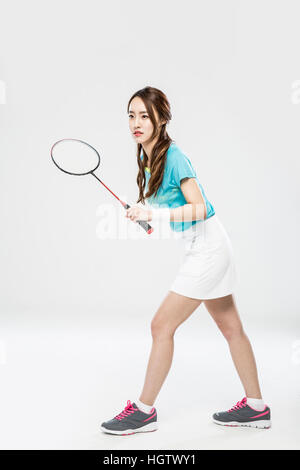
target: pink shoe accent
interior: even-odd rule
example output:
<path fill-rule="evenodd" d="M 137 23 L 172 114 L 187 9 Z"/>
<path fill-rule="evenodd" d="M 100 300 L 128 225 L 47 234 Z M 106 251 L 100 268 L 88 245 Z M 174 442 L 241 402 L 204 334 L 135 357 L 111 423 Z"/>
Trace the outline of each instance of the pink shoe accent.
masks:
<path fill-rule="evenodd" d="M 255 416 L 251 417 L 251 419 L 260 417 L 265 415 L 269 413 L 269 409 L 268 411 L 262 413 Z"/>
<path fill-rule="evenodd" d="M 247 406 L 247 398 L 245 397 L 240 401 L 238 401 L 236 405 L 235 405 L 230 409 L 227 411 L 230 412 L 235 411 L 240 409 L 246 406 Z"/>
<path fill-rule="evenodd" d="M 114 419 L 122 420 L 124 418 L 128 416 L 136 411 L 137 411 L 137 409 L 133 407 L 133 406 L 129 399 L 127 402 L 127 405 L 121 413 L 114 417 Z"/>
<path fill-rule="evenodd" d="M 264 409 L 262 410 L 258 410 L 254 408 L 247 403 L 250 408 L 256 411 L 262 412 L 266 410 L 267 406 L 266 403 Z"/>
<path fill-rule="evenodd" d="M 156 416 L 156 410 L 155 413 L 151 416 L 143 421 L 144 422 L 145 422 L 151 419 L 155 416 Z"/>
<path fill-rule="evenodd" d="M 266 410 L 267 406 L 266 403 L 264 409 L 262 410 L 258 410 L 252 407 L 248 404 L 249 407 L 255 411 L 261 412 Z"/>

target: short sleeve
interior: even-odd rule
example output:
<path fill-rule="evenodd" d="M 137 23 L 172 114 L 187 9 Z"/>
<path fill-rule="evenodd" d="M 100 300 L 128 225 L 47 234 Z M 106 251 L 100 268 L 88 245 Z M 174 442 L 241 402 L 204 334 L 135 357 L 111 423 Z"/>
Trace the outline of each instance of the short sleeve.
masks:
<path fill-rule="evenodd" d="M 180 183 L 182 179 L 187 178 L 196 178 L 196 173 L 188 157 L 181 153 L 181 154 L 176 155 L 172 162 L 172 179 L 176 186 L 180 187 Z"/>

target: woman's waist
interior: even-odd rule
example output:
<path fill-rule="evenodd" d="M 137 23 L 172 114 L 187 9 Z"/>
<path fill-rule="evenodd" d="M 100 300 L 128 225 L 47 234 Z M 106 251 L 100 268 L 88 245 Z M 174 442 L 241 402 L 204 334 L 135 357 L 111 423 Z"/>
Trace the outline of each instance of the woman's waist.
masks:
<path fill-rule="evenodd" d="M 190 227 L 182 232 L 182 238 L 185 239 L 193 239 L 194 237 L 198 237 L 202 234 L 207 230 L 208 226 L 215 225 L 216 220 L 218 219 L 216 215 L 217 214 L 214 214 L 208 218 L 204 220 L 199 221 L 195 224 Z"/>
<path fill-rule="evenodd" d="M 187 248 L 194 247 L 200 248 L 202 245 L 208 247 L 214 247 L 231 244 L 229 237 L 224 227 L 217 216 L 214 215 L 202 222 L 193 232 L 191 231 L 182 238 Z"/>

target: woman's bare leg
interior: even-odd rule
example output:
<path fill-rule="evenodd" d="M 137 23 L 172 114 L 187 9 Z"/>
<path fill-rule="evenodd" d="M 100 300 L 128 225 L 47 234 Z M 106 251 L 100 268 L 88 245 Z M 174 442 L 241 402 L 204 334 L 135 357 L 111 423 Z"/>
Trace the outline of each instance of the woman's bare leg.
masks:
<path fill-rule="evenodd" d="M 245 395 L 249 398 L 254 398 L 261 399 L 262 397 L 258 379 L 257 369 L 254 354 L 249 340 L 244 331 L 233 296 L 229 295 L 221 298 L 204 300 L 204 304 L 224 336 L 228 342 L 229 347 L 232 358 L 237 371 L 245 391 Z"/>
<path fill-rule="evenodd" d="M 197 308 L 201 304 L 202 300 L 189 298 L 178 294 L 170 290 L 155 315 L 151 323 L 151 331 L 153 340 L 151 352 L 147 368 L 144 386 L 141 394 L 139 400 L 144 403 L 151 406 L 153 405 L 158 394 L 171 367 L 174 349 L 174 334 L 179 325 L 185 321 Z"/>

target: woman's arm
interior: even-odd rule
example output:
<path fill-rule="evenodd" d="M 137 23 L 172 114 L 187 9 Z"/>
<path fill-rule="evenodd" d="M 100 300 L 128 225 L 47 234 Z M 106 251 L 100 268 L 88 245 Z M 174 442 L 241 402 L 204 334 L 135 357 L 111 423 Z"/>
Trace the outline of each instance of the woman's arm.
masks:
<path fill-rule="evenodd" d="M 185 178 L 181 180 L 180 185 L 183 194 L 187 202 L 188 203 L 184 205 L 173 209 L 169 209 L 170 213 L 170 221 L 175 222 L 185 222 L 197 220 L 202 220 L 206 219 L 207 214 L 206 205 L 200 189 L 198 184 L 195 178 Z M 152 214 L 150 214 L 150 221 L 152 220 Z M 150 208 L 150 213 L 153 211 Z M 157 209 L 158 211 L 161 209 Z"/>
<path fill-rule="evenodd" d="M 167 221 L 178 222 L 185 222 L 197 220 L 205 220 L 207 215 L 205 202 L 198 184 L 194 177 L 190 177 L 188 178 L 183 178 L 180 183 L 181 190 L 187 202 L 185 205 L 172 209 L 167 207 L 165 208 L 152 209 L 148 204 L 146 209 L 136 205 L 127 210 L 125 216 L 136 222 L 138 220 L 142 220 L 150 222 L 153 220 L 159 220 L 163 219 Z"/>

